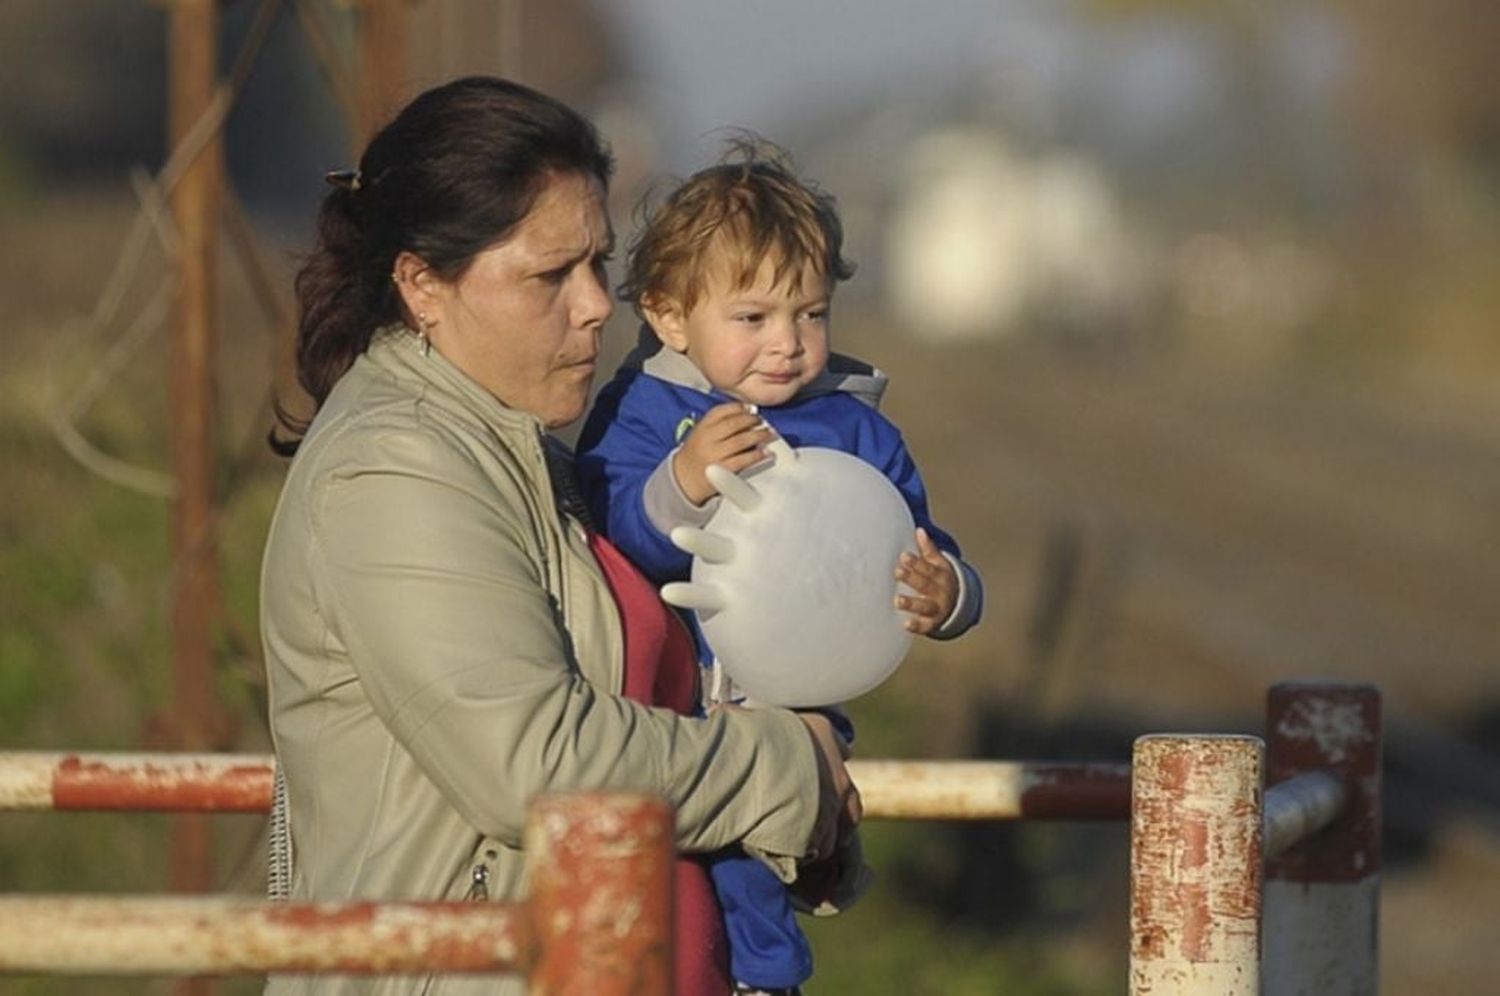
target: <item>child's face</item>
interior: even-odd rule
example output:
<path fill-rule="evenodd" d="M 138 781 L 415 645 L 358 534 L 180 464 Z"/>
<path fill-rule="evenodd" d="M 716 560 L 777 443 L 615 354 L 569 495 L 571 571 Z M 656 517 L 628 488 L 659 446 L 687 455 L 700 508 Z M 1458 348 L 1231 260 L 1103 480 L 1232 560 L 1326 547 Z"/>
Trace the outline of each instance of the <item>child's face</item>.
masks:
<path fill-rule="evenodd" d="M 789 274 L 774 286 L 774 260 L 763 259 L 749 287 L 735 288 L 731 268 L 720 259 L 709 259 L 705 291 L 687 315 L 674 306 L 647 311 L 648 320 L 666 346 L 686 354 L 716 389 L 742 402 L 771 406 L 784 404 L 825 369 L 829 353 L 828 319 L 832 288 L 830 282 L 809 265 L 797 281 Z"/>

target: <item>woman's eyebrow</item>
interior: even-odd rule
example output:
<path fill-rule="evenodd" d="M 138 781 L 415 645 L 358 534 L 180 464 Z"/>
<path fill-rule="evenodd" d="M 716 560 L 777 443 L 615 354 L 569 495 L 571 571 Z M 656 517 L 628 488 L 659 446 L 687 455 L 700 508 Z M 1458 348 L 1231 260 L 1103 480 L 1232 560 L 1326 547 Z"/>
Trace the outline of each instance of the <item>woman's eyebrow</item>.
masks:
<path fill-rule="evenodd" d="M 542 250 L 537 254 L 541 260 L 580 260 L 596 254 L 609 255 L 613 253 L 615 248 L 615 238 L 612 232 L 605 243 L 596 249 L 588 245 L 580 247 L 570 246 L 563 246 Z"/>

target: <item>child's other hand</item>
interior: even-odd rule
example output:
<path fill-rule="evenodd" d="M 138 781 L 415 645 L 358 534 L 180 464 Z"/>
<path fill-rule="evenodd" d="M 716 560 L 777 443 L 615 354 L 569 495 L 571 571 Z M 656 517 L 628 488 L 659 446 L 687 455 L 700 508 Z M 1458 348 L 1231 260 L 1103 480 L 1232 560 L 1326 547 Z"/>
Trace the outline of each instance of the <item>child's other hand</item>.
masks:
<path fill-rule="evenodd" d="M 911 614 L 905 625 L 908 630 L 919 635 L 929 635 L 952 615 L 958 596 L 958 578 L 952 565 L 922 528 L 915 530 L 918 554 L 902 553 L 895 575 L 897 580 L 904 583 L 916 592 L 916 596 L 897 594 L 895 601 L 896 608 Z"/>
<path fill-rule="evenodd" d="M 712 464 L 718 464 L 735 473 L 760 462 L 765 456 L 765 446 L 775 436 L 755 408 L 738 402 L 729 402 L 710 409 L 689 433 L 673 457 L 672 471 L 682 493 L 695 505 L 701 505 L 718 492 L 706 478 L 706 468 Z"/>

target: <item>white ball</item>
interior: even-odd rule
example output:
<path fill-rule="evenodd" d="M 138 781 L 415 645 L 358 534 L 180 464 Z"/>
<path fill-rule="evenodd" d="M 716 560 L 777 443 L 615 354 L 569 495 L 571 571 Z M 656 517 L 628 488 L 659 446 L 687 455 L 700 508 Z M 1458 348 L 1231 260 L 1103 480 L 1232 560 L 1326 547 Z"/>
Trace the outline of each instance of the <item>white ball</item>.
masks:
<path fill-rule="evenodd" d="M 894 575 L 901 552 L 914 549 L 914 522 L 904 498 L 884 475 L 858 458 L 831 449 L 773 444 L 774 462 L 751 470 L 738 483 L 722 468 L 713 468 L 724 497 L 703 532 L 674 530 L 673 540 L 685 548 L 696 548 L 689 586 L 669 585 L 662 594 L 671 602 L 696 606 L 704 634 L 725 671 L 753 701 L 774 705 L 806 708 L 847 701 L 876 687 L 898 667 L 912 642 L 902 613 L 893 606 L 898 587 Z M 753 488 L 753 495 L 732 486 L 736 483 Z"/>

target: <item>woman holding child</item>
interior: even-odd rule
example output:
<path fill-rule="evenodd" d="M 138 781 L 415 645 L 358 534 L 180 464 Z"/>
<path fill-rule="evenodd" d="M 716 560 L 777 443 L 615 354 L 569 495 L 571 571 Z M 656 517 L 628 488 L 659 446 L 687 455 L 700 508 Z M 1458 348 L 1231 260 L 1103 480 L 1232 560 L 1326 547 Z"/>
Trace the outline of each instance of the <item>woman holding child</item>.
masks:
<path fill-rule="evenodd" d="M 550 790 L 619 788 L 660 792 L 677 810 L 677 845 L 688 856 L 735 846 L 789 878 L 799 862 L 831 854 L 841 830 L 858 821 L 859 803 L 841 760 L 846 750 L 827 717 L 775 709 L 721 710 L 694 717 L 698 671 L 693 642 L 641 575 L 588 524 L 566 456 L 547 434 L 584 414 L 610 300 L 603 278 L 614 237 L 604 208 L 612 161 L 594 128 L 572 110 L 532 90 L 499 80 L 471 77 L 420 95 L 371 141 L 355 172 L 337 176 L 319 217 L 319 244 L 299 275 L 298 373 L 318 410 L 308 424 L 283 415 L 295 453 L 267 543 L 261 596 L 272 730 L 285 784 L 293 855 L 292 896 L 303 900 L 515 898 L 521 885 L 520 831 L 529 799 Z M 730 992 L 719 908 L 703 867 L 688 857 L 678 864 L 678 993 L 706 995 Z M 518 993 L 521 983 L 469 977 L 383 978 L 289 976 L 271 980 L 268 993 Z"/>

